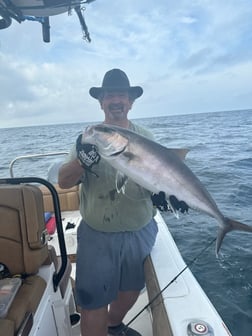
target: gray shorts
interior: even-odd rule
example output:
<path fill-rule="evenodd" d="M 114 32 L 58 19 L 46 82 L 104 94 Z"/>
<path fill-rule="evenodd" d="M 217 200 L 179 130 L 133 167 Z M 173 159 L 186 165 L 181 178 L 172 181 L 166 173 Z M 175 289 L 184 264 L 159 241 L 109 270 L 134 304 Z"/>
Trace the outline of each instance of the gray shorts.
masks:
<path fill-rule="evenodd" d="M 154 244 L 158 229 L 155 221 L 151 219 L 151 222 L 141 229 L 133 232 L 102 232 L 94 230 L 83 221 L 81 223 L 78 229 L 78 242 L 76 272 L 76 290 L 77 304 L 84 309 L 96 309 L 107 305 L 117 298 L 118 291 L 137 291 L 142 289 L 145 284 L 143 263 L 145 259 L 149 254 Z"/>

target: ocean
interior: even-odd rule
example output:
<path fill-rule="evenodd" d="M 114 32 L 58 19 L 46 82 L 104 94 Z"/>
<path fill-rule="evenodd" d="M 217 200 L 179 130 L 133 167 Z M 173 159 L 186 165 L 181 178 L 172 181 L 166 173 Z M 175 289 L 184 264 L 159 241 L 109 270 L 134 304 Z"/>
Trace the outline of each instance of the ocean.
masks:
<path fill-rule="evenodd" d="M 251 110 L 233 111 L 159 117 L 142 119 L 135 119 L 134 121 L 152 130 L 157 141 L 168 147 L 181 147 L 190 149 L 186 159 L 186 163 L 198 177 L 209 191 L 223 213 L 227 216 L 252 226 L 252 109 Z M 234 231 L 225 236 L 218 259 L 215 255 L 215 246 L 211 245 L 203 254 L 201 250 L 216 236 L 217 230 L 216 221 L 208 216 L 189 209 L 189 214 L 181 214 L 179 220 L 169 213 L 163 213 L 164 218 L 184 259 L 188 263 L 197 256 L 196 261 L 190 268 L 234 336 L 248 336 L 252 334 L 252 234 Z M 37 154 L 60 151 L 64 152 L 69 150 L 79 133 L 86 127 L 85 123 L 0 129 L 0 177 L 9 177 L 9 163 L 16 157 L 31 154 Z M 45 157 L 45 158 L 21 159 L 14 166 L 13 172 L 15 176 L 37 176 L 46 178 L 48 169 L 60 158 Z"/>

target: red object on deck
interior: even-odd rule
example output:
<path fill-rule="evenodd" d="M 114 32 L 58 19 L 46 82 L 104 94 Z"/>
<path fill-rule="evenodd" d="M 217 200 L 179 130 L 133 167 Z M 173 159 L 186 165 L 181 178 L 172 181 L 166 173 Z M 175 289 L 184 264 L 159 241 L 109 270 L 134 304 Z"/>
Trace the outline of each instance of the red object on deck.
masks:
<path fill-rule="evenodd" d="M 56 221 L 54 216 L 53 216 L 47 221 L 46 226 L 46 228 L 49 234 L 51 235 L 55 233 L 56 229 Z"/>

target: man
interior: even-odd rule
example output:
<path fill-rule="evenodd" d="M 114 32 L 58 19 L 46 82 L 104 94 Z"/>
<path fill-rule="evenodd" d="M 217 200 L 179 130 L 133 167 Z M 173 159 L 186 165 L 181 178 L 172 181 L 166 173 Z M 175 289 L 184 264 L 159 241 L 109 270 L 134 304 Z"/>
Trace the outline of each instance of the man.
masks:
<path fill-rule="evenodd" d="M 69 188 L 80 183 L 80 210 L 83 220 L 78 229 L 78 242 L 76 272 L 76 290 L 77 302 L 81 309 L 81 332 L 83 336 L 98 336 L 115 335 L 142 336 L 135 330 L 125 326 L 122 322 L 123 318 L 136 301 L 141 290 L 144 286 L 144 273 L 143 264 L 145 259 L 150 252 L 154 244 L 157 232 L 157 226 L 153 218 L 154 213 L 150 192 L 144 189 L 132 181 L 128 181 L 124 193 L 117 193 L 115 183 L 116 170 L 101 158 L 95 147 L 90 144 L 82 144 L 82 135 L 80 135 L 65 164 L 59 170 L 59 184 L 61 188 Z M 98 100 L 104 113 L 104 123 L 131 129 L 148 137 L 152 137 L 151 133 L 143 128 L 132 123 L 128 118 L 128 114 L 135 100 L 142 95 L 143 89 L 138 86 L 130 86 L 129 80 L 126 74 L 120 69 L 112 69 L 105 74 L 101 87 L 92 87 L 89 92 L 92 97 Z"/>

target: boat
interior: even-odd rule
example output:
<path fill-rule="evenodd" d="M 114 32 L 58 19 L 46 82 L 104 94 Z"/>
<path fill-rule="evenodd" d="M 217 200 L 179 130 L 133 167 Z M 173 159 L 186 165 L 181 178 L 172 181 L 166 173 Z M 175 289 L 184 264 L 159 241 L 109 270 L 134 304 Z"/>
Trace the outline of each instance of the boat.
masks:
<path fill-rule="evenodd" d="M 65 152 L 27 155 L 14 159 L 10 165 L 10 177 L 0 179 L 0 264 L 0 317 L 0 336 L 60 336 L 80 336 L 80 325 L 79 310 L 75 300 L 74 282 L 77 240 L 77 229 L 81 219 L 79 208 L 79 193 L 78 186 L 66 190 L 60 188 L 55 180 L 55 165 L 50 170 L 47 179 L 39 177 L 20 177 L 14 176 L 13 167 L 17 161 L 67 154 Z M 145 263 L 146 286 L 135 305 L 125 318 L 124 323 L 136 329 L 144 336 L 194 336 L 199 335 L 214 336 L 226 336 L 231 334 L 224 322 L 183 259 L 159 210 L 155 217 L 159 230 L 154 248 Z"/>
<path fill-rule="evenodd" d="M 76 13 L 81 27 L 83 32 L 83 38 L 89 42 L 91 42 L 90 36 L 88 30 L 84 17 L 83 10 L 84 12 L 84 5 L 88 4 L 95 0 L 0 0 L 0 30 L 8 28 L 12 25 L 12 19 L 19 23 L 26 21 L 31 21 L 40 23 L 42 27 L 42 36 L 44 42 L 49 43 L 50 41 L 50 24 L 49 20 L 51 16 L 58 15 L 65 13 L 70 14 L 73 9 Z"/>

